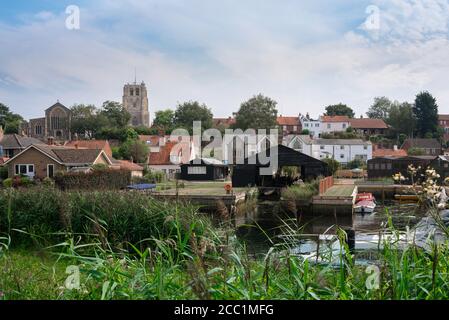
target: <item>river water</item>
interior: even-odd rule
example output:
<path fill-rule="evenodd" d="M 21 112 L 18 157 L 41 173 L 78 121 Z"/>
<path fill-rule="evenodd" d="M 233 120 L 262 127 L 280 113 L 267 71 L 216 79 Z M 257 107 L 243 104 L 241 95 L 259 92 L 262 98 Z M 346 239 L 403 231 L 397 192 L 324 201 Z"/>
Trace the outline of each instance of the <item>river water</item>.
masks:
<path fill-rule="evenodd" d="M 420 209 L 416 204 L 401 204 L 393 202 L 377 206 L 374 213 L 367 215 L 355 214 L 351 217 L 336 217 L 332 214 L 315 217 L 311 216 L 304 216 L 298 217 L 294 214 L 289 213 L 283 204 L 279 202 L 260 202 L 254 210 L 235 215 L 235 224 L 238 238 L 245 242 L 249 253 L 256 256 L 267 254 L 271 247 L 276 246 L 287 248 L 297 254 L 305 256 L 315 256 L 327 250 L 339 250 L 339 243 L 335 237 L 337 226 L 345 230 L 351 229 L 355 231 L 355 257 L 361 262 L 375 260 L 379 245 L 379 236 L 386 238 L 386 229 L 389 219 L 395 230 L 405 231 L 418 223 L 425 215 L 425 211 Z"/>

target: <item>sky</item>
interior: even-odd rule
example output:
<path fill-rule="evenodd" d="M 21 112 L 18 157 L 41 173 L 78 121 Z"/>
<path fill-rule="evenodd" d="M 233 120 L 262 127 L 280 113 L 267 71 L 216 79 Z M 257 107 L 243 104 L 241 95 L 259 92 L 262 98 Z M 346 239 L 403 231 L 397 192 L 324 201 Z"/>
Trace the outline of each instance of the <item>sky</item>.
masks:
<path fill-rule="evenodd" d="M 149 94 L 150 112 L 171 108 L 184 101 L 196 100 L 209 106 L 216 117 L 228 117 L 238 110 L 241 103 L 255 95 L 261 93 L 277 101 L 279 113 L 286 116 L 308 113 L 315 117 L 324 112 L 324 106 L 343 102 L 353 108 L 358 116 L 364 114 L 377 96 L 385 96 L 398 101 L 413 101 L 417 93 L 427 90 L 435 96 L 441 113 L 449 113 L 449 29 L 449 0 L 319 0 L 309 1 L 287 0 L 120 0 L 69 1 L 63 0 L 0 0 L 0 101 L 27 119 L 43 116 L 45 109 L 58 101 L 69 107 L 77 103 L 101 105 L 106 100 L 122 101 L 123 84 L 137 80 L 146 82 Z M 79 29 L 67 28 L 66 20 L 70 17 L 66 10 L 72 4 L 80 9 Z"/>

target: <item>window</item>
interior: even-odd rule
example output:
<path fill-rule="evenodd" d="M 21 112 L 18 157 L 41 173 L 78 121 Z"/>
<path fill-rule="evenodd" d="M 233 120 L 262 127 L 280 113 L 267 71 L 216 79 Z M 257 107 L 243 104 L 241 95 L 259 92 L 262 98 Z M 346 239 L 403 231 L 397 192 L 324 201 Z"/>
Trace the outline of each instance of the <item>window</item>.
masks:
<path fill-rule="evenodd" d="M 298 129 L 297 125 L 296 127 L 295 125 L 293 128 L 293 131 L 297 131 Z"/>
<path fill-rule="evenodd" d="M 52 164 L 48 164 L 47 167 L 47 177 L 52 178 L 54 177 L 54 165 Z"/>
<path fill-rule="evenodd" d="M 340 158 L 343 159 L 344 159 L 345 155 L 344 154 L 340 154 Z"/>
<path fill-rule="evenodd" d="M 369 169 L 372 170 L 374 169 L 374 164 L 370 163 L 369 165 Z"/>
<path fill-rule="evenodd" d="M 305 127 L 307 127 L 308 129 L 309 125 L 308 122 L 307 124 L 306 122 Z"/>
<path fill-rule="evenodd" d="M 341 145 L 343 146 L 340 146 L 340 149 L 343 150 L 345 149 L 345 146 Z"/>
<path fill-rule="evenodd" d="M 202 167 L 188 167 L 188 174 L 191 175 L 205 175 L 207 171 L 207 168 L 204 166 L 200 166 Z"/>
<path fill-rule="evenodd" d="M 377 162 L 374 166 L 375 171 L 376 170 L 379 170 L 380 168 L 380 166 Z"/>
<path fill-rule="evenodd" d="M 380 165 L 380 169 L 383 170 L 387 169 L 386 168 L 386 164 L 384 163 L 383 163 Z"/>
<path fill-rule="evenodd" d="M 317 123 L 316 122 L 315 127 L 319 127 L 319 123 Z"/>
<path fill-rule="evenodd" d="M 130 91 L 130 96 L 133 96 L 134 94 L 134 89 L 131 88 Z"/>
<path fill-rule="evenodd" d="M 42 135 L 42 126 L 40 125 L 36 125 L 35 128 L 35 134 L 38 135 Z"/>
<path fill-rule="evenodd" d="M 140 95 L 140 91 L 139 88 L 136 88 L 136 96 L 139 96 Z"/>
<path fill-rule="evenodd" d="M 364 150 L 368 150 L 368 146 L 366 144 L 364 147 Z"/>
<path fill-rule="evenodd" d="M 25 175 L 30 177 L 34 177 L 34 165 L 30 164 L 19 164 L 15 165 L 15 175 Z"/>
<path fill-rule="evenodd" d="M 342 125 L 343 129 L 346 129 L 347 125 L 345 124 Z"/>
<path fill-rule="evenodd" d="M 330 129 L 331 129 L 331 124 L 327 124 L 327 128 Z"/>
<path fill-rule="evenodd" d="M 387 170 L 392 170 L 392 163 L 387 163 Z"/>
<path fill-rule="evenodd" d="M 324 146 L 320 146 L 320 150 L 324 150 L 326 148 Z"/>

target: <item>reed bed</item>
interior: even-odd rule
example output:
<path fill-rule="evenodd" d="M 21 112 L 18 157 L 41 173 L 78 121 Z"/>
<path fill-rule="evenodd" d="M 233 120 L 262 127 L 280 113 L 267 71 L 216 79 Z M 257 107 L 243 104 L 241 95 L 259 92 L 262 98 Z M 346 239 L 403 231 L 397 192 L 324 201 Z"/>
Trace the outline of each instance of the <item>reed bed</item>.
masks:
<path fill-rule="evenodd" d="M 380 247 L 378 261 L 372 263 L 380 270 L 379 288 L 369 289 L 366 284 L 372 280 L 365 266 L 357 265 L 345 242 L 344 231 L 337 232 L 340 249 L 336 265 L 333 257 L 323 256 L 321 263 L 293 254 L 288 243 L 271 248 L 262 259 L 257 259 L 248 254 L 244 243 L 239 242 L 231 228 L 215 227 L 192 206 L 160 203 L 143 195 L 116 192 L 96 194 L 72 193 L 60 193 L 54 190 L 40 189 L 23 192 L 15 191 L 1 191 L 0 280 L 0 299 L 197 299 L 301 299 L 305 300 L 334 299 L 346 300 L 351 299 L 449 299 L 449 250 L 447 245 L 434 246 L 430 252 L 413 246 L 401 247 L 394 237 Z M 80 275 L 79 287 L 70 290 L 65 284 L 68 276 L 66 272 L 70 266 L 78 268 Z M 391 223 L 385 228 L 399 239 L 399 234 Z M 288 228 L 287 237 L 291 239 L 301 230 Z"/>

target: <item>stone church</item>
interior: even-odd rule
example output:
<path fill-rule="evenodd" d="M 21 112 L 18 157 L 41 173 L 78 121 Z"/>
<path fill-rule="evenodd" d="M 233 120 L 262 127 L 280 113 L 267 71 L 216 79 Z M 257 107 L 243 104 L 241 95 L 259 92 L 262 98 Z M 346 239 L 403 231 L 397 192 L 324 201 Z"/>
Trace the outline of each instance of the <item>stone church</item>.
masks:
<path fill-rule="evenodd" d="M 70 131 L 72 115 L 71 110 L 58 102 L 57 103 L 45 110 L 45 117 L 41 118 L 32 119 L 28 122 L 22 123 L 21 129 L 23 134 L 27 136 L 39 139 L 43 141 L 50 137 L 60 141 L 71 140 L 71 131 Z"/>
<path fill-rule="evenodd" d="M 138 84 L 135 82 L 132 84 L 125 84 L 123 92 L 123 106 L 131 115 L 130 125 L 135 126 L 145 126 L 149 127 L 150 125 L 149 105 L 148 100 L 147 91 L 145 83 Z"/>

